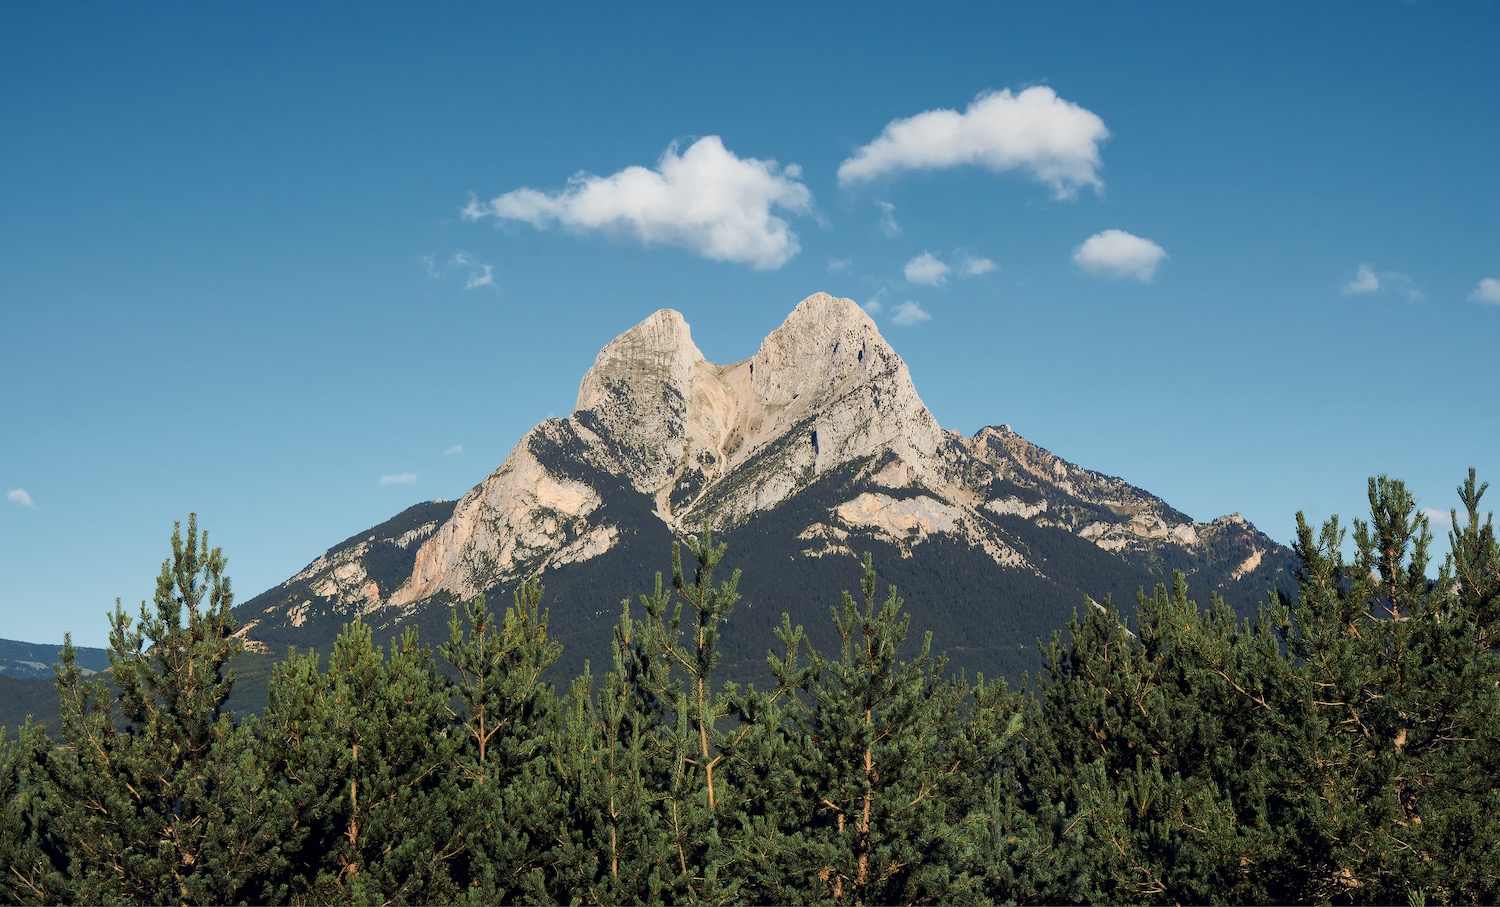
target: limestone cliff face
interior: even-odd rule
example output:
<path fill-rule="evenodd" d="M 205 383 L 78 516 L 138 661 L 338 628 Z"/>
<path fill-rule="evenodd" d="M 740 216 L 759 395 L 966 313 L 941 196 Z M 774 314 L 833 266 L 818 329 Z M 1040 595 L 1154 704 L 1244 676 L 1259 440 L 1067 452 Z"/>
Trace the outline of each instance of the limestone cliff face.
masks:
<path fill-rule="evenodd" d="M 446 591 L 464 599 L 519 573 L 603 553 L 618 536 L 619 528 L 590 520 L 601 499 L 598 491 L 583 482 L 550 474 L 533 453 L 536 434 L 547 435 L 552 448 L 568 448 L 592 470 L 627 479 L 632 488 L 654 499 L 656 515 L 675 529 L 697 526 L 705 518 L 729 526 L 777 505 L 830 468 L 891 453 L 902 464 L 901 485 L 921 481 L 944 485 L 935 453 L 950 441 L 915 392 L 905 364 L 883 339 L 873 321 L 852 301 L 819 293 L 804 300 L 750 359 L 727 365 L 708 363 L 691 339 L 688 325 L 677 311 L 659 310 L 606 346 L 581 382 L 574 412 L 565 420 L 550 420 L 528 434 L 495 472 L 460 500 L 453 515 L 418 551 L 412 578 L 391 596 L 388 605 L 403 606 Z"/>
<path fill-rule="evenodd" d="M 635 488 L 649 494 L 670 483 L 692 442 L 688 425 L 702 421 L 693 417 L 699 384 L 714 384 L 713 370 L 691 339 L 688 326 L 679 312 L 659 310 L 606 346 L 582 379 L 571 423 L 591 449 L 595 461 L 612 473 L 627 476 Z"/>
<path fill-rule="evenodd" d="M 1029 442 L 1005 426 L 980 429 L 971 439 L 942 429 L 918 396 L 906 366 L 857 303 L 820 293 L 803 300 L 749 359 L 724 365 L 707 362 L 692 340 L 687 322 L 674 310 L 657 311 L 604 347 L 581 381 L 574 411 L 566 418 L 550 419 L 528 432 L 499 467 L 458 501 L 447 518 L 402 537 L 402 550 L 418 546 L 399 582 L 374 582 L 363 570 L 365 552 L 356 545 L 316 561 L 293 580 L 301 591 L 279 597 L 280 620 L 300 626 L 310 607 L 331 612 L 409 614 L 436 596 L 470 599 L 489 588 L 567 564 L 581 564 L 609 551 L 649 513 L 677 534 L 695 531 L 706 519 L 722 530 L 748 524 L 817 486 L 824 496 L 786 540 L 788 551 L 813 556 L 854 556 L 857 536 L 884 538 L 909 558 L 937 538 L 956 543 L 1001 568 L 1044 578 L 1058 567 L 1037 554 L 1036 529 L 1073 535 L 1112 557 L 1158 558 L 1163 546 L 1233 559 L 1236 580 L 1254 572 L 1274 544 L 1236 517 L 1201 525 L 1127 482 L 1078 467 Z M 623 494 L 640 502 L 623 510 L 610 508 Z"/>
<path fill-rule="evenodd" d="M 444 591 L 468 600 L 496 582 L 514 576 L 519 568 L 535 563 L 563 563 L 586 559 L 609 548 L 615 539 L 616 527 L 591 523 L 588 517 L 602 503 L 599 494 L 587 484 L 551 474 L 536 460 L 530 443 L 536 436 L 570 431 L 562 420 L 549 420 L 531 431 L 499 468 L 459 501 L 452 516 L 418 549 L 411 577 L 391 594 L 387 607 L 406 607 Z"/>

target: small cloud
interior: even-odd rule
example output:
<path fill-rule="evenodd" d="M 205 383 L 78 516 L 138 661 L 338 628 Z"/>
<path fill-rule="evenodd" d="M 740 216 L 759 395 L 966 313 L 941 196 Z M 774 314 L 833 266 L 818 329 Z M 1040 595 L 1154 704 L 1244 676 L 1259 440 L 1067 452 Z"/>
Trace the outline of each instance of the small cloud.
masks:
<path fill-rule="evenodd" d="M 1434 508 L 1423 508 L 1422 513 L 1428 520 L 1431 527 L 1437 530 L 1449 530 L 1452 526 L 1452 515 L 1450 511 L 1445 511 Z"/>
<path fill-rule="evenodd" d="M 470 290 L 485 287 L 494 287 L 492 265 L 484 264 L 482 272 L 473 273 L 467 277 L 465 284 L 465 289 Z"/>
<path fill-rule="evenodd" d="M 930 320 L 932 316 L 922 308 L 919 302 L 912 300 L 907 300 L 898 306 L 892 318 L 893 323 L 902 326 L 913 326 Z"/>
<path fill-rule="evenodd" d="M 9 491 L 6 496 L 7 500 L 17 504 L 22 507 L 28 509 L 35 509 L 35 505 L 29 493 L 24 489 L 17 488 Z"/>
<path fill-rule="evenodd" d="M 974 165 L 998 172 L 1019 170 L 1050 186 L 1056 198 L 1071 198 L 1081 186 L 1101 187 L 1099 147 L 1110 135 L 1101 118 L 1081 106 L 1062 99 L 1048 86 L 1035 86 L 1014 94 L 1009 90 L 981 93 L 962 114 L 952 109 L 931 110 L 888 123 L 879 136 L 840 164 L 837 180 L 842 186 L 904 171 Z"/>
<path fill-rule="evenodd" d="M 382 486 L 411 484 L 417 480 L 417 475 L 412 473 L 400 473 L 398 474 L 387 474 L 379 477 L 378 484 Z"/>
<path fill-rule="evenodd" d="M 1115 278 L 1134 278 L 1143 282 L 1150 282 L 1157 266 L 1167 255 L 1163 248 L 1147 239 L 1116 229 L 1108 229 L 1089 238 L 1074 251 L 1073 261 L 1089 273 L 1099 276 Z"/>
<path fill-rule="evenodd" d="M 951 268 L 929 252 L 924 252 L 907 263 L 904 269 L 904 274 L 907 281 L 913 283 L 934 286 L 940 285 L 945 282 Z"/>
<path fill-rule="evenodd" d="M 555 223 L 578 233 L 598 232 L 633 239 L 645 245 L 670 245 L 685 248 L 708 259 L 744 264 L 757 269 L 778 269 L 799 252 L 800 245 L 785 219 L 772 213 L 773 209 L 802 215 L 812 211 L 812 194 L 800 180 L 802 171 L 796 165 L 780 166 L 774 160 L 742 159 L 725 148 L 720 136 L 706 136 L 679 154 L 675 142 L 666 149 L 655 170 L 635 165 L 605 177 L 584 173 L 573 175 L 565 189 L 551 193 L 523 187 L 482 203 L 472 197 L 462 210 L 464 219 L 474 221 L 487 217 L 526 223 L 540 230 Z"/>
<path fill-rule="evenodd" d="M 901 233 L 901 228 L 895 217 L 894 212 L 897 206 L 887 201 L 877 200 L 876 205 L 882 210 L 879 225 L 887 237 L 893 237 Z"/>
<path fill-rule="evenodd" d="M 1487 277 L 1480 280 L 1475 290 L 1467 298 L 1472 301 L 1500 305 L 1500 279 Z"/>
<path fill-rule="evenodd" d="M 986 257 L 965 257 L 962 266 L 963 276 L 978 276 L 998 270 L 998 265 L 992 260 Z"/>
<path fill-rule="evenodd" d="M 443 453 L 448 456 L 460 454 L 464 451 L 464 444 L 456 444 L 445 449 Z"/>
<path fill-rule="evenodd" d="M 1361 264 L 1357 269 L 1355 278 L 1341 288 L 1342 295 L 1363 295 L 1379 293 L 1394 289 L 1404 293 L 1408 301 L 1414 302 L 1422 300 L 1426 295 L 1414 283 L 1409 276 L 1401 272 L 1389 271 L 1376 272 L 1370 264 Z"/>
<path fill-rule="evenodd" d="M 1380 281 L 1370 265 L 1362 263 L 1358 268 L 1355 278 L 1341 288 L 1341 292 L 1345 295 L 1357 295 L 1377 292 L 1380 288 Z"/>
<path fill-rule="evenodd" d="M 866 312 L 872 316 L 881 312 L 883 308 L 881 302 L 877 299 L 870 299 L 861 306 Z"/>
<path fill-rule="evenodd" d="M 828 262 L 827 269 L 828 273 L 839 273 L 847 271 L 852 267 L 853 261 L 849 258 L 843 258 L 839 259 L 832 259 Z"/>
<path fill-rule="evenodd" d="M 429 278 L 436 279 L 444 279 L 451 276 L 462 276 L 465 282 L 464 289 L 469 290 L 496 286 L 493 274 L 493 266 L 478 260 L 467 252 L 461 250 L 456 252 L 447 260 L 439 263 L 433 255 L 423 256 L 421 260 L 423 267 Z"/>

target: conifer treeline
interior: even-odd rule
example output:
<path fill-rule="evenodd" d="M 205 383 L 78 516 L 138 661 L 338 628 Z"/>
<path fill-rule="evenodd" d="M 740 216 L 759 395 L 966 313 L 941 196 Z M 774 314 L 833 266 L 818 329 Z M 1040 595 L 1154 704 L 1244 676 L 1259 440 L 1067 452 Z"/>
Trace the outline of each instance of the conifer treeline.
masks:
<path fill-rule="evenodd" d="M 0 747 L 0 896 L 14 902 L 269 903 L 729 902 L 1439 903 L 1500 901 L 1500 552 L 1472 470 L 1461 488 L 1446 565 L 1428 578 L 1429 525 L 1400 481 L 1370 480 L 1371 520 L 1354 522 L 1351 539 L 1333 518 L 1316 535 L 1299 514 L 1300 595 L 1270 599 L 1254 624 L 1239 621 L 1221 601 L 1200 609 L 1180 579 L 1140 599 L 1133 632 L 1111 605 L 1090 607 L 1051 643 L 1035 689 L 952 676 L 926 640 L 913 660 L 896 656 L 909 624 L 894 589 L 880 597 L 868 559 L 860 596 L 831 608 L 841 645 L 820 653 L 784 618 L 770 662 L 775 690 L 742 690 L 717 678 L 719 626 L 736 601 L 738 576 L 714 582 L 725 549 L 708 534 L 687 541 L 691 580 L 674 550 L 672 580 L 623 610 L 608 673 L 581 676 L 561 695 L 540 679 L 558 656 L 536 586 L 523 585 L 501 621 L 479 600 L 457 616 L 435 655 L 410 632 L 384 651 L 360 621 L 347 626 L 324 665 L 316 654 L 294 654 L 276 668 L 263 715 L 228 715 L 226 665 L 239 649 L 223 558 L 190 519 L 186 539 L 176 530 L 151 609 L 112 616 L 113 692 L 75 668 L 69 644 L 59 671 L 65 738 L 56 744 L 30 724 Z"/>

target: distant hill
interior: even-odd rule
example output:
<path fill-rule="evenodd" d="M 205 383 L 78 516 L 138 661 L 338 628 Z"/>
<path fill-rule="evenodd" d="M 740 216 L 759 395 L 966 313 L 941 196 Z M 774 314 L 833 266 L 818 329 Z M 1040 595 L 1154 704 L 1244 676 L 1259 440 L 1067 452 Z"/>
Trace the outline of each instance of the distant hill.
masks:
<path fill-rule="evenodd" d="M 62 644 L 38 644 L 0 638 L 0 677 L 16 679 L 54 679 L 53 665 L 58 663 Z M 106 670 L 110 666 L 105 649 L 74 646 L 76 650 L 75 663 L 89 673 Z"/>
<path fill-rule="evenodd" d="M 55 739 L 60 731 L 58 696 L 55 686 L 55 666 L 62 644 L 50 645 L 0 639 L 0 724 L 11 734 L 30 716 L 46 726 Z M 75 663 L 84 671 L 91 674 L 110 668 L 105 649 L 76 646 Z"/>

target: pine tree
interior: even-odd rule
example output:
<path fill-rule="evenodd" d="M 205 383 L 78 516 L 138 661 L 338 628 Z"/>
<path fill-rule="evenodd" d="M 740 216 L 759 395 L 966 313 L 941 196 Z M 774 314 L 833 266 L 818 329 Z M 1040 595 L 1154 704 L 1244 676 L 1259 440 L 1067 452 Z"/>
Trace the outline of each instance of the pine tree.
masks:
<path fill-rule="evenodd" d="M 439 648 L 441 656 L 457 671 L 455 730 L 461 741 L 451 770 L 462 848 L 453 865 L 454 880 L 468 899 L 477 903 L 501 903 L 545 897 L 544 873 L 549 829 L 565 821 L 556 774 L 549 764 L 547 748 L 555 741 L 556 697 L 540 677 L 560 656 L 561 647 L 547 637 L 547 613 L 540 610 L 543 587 L 523 581 L 498 631 L 482 594 L 467 609 L 467 630 L 455 612 L 450 624 L 450 640 Z"/>
<path fill-rule="evenodd" d="M 53 791 L 52 832 L 64 846 L 72 901 L 225 902 L 258 897 L 257 881 L 274 865 L 276 828 L 254 819 L 264 793 L 264 778 L 249 758 L 244 735 L 223 708 L 234 679 L 225 666 L 240 649 L 223 552 L 208 547 L 207 533 L 199 534 L 194 514 L 185 540 L 174 525 L 171 557 L 162 564 L 152 610 L 143 603 L 135 621 L 117 603 L 112 619 L 110 658 L 113 702 L 102 680 L 83 680 L 70 641 L 65 644 L 58 673 L 66 744 L 51 755 L 49 783 Z"/>
<path fill-rule="evenodd" d="M 653 638 L 667 666 L 684 674 L 684 682 L 669 681 L 665 672 L 656 694 L 667 703 L 676 692 L 675 714 L 658 728 L 658 737 L 670 760 L 665 806 L 670 815 L 671 836 L 679 857 L 679 875 L 674 885 L 689 901 L 714 903 L 736 900 L 734 873 L 726 871 L 734 856 L 722 841 L 720 815 L 723 800 L 733 801 L 734 794 L 716 773 L 723 759 L 720 724 L 728 705 L 715 684 L 714 670 L 719 662 L 720 625 L 740 598 L 737 590 L 740 574 L 736 569 L 728 580 L 715 586 L 712 575 L 725 556 L 727 545 L 714 542 L 711 528 L 706 523 L 700 535 L 674 544 L 672 554 L 672 588 L 680 599 L 673 607 L 671 596 L 663 595 L 659 585 L 654 595 L 642 597 L 645 633 Z M 684 542 L 696 562 L 694 580 L 689 584 L 683 571 L 681 549 Z M 684 639 L 682 615 L 684 604 L 691 613 L 692 623 Z"/>
<path fill-rule="evenodd" d="M 846 592 L 832 614 L 841 642 L 836 658 L 815 651 L 785 616 L 780 634 L 788 655 L 770 660 L 781 686 L 772 697 L 747 696 L 736 700 L 736 715 L 758 728 L 738 741 L 734 761 L 751 804 L 736 837 L 745 864 L 755 876 L 750 890 L 786 902 L 887 903 L 948 903 L 984 900 L 984 860 L 978 846 L 994 817 L 985 813 L 984 795 L 1012 721 L 987 692 L 979 709 L 966 710 L 967 686 L 944 677 L 945 659 L 932 656 L 930 633 L 911 662 L 897 658 L 911 621 L 893 587 L 883 602 L 876 599 L 876 573 L 866 557 L 862 607 Z M 807 665 L 798 668 L 797 649 L 806 647 Z"/>
<path fill-rule="evenodd" d="M 1189 598 L 1184 578 L 1178 573 L 1170 593 L 1164 586 L 1139 599 L 1134 633 L 1111 604 L 1092 608 L 1071 623 L 1066 646 L 1057 635 L 1048 650 L 1038 725 L 1029 737 L 1021 778 L 1022 800 L 1054 838 L 1046 858 L 1028 865 L 1024 885 L 1045 900 L 1080 902 L 1276 902 L 1261 867 L 1281 830 L 1275 828 L 1276 796 L 1266 781 L 1267 766 L 1276 758 L 1259 730 L 1265 672 L 1280 652 L 1256 641 L 1221 600 L 1204 612 Z"/>
<path fill-rule="evenodd" d="M 0 727 L 0 863 L 5 869 L 0 875 L 0 903 L 48 904 L 65 901 L 68 884 L 64 871 L 66 867 L 62 845 L 49 831 L 51 817 L 46 768 L 51 742 L 41 727 L 28 720 L 11 740 L 6 728 Z"/>
<path fill-rule="evenodd" d="M 671 589 L 657 576 L 653 593 L 640 596 L 641 620 L 634 619 L 629 599 L 624 602 L 613 645 L 614 664 L 596 695 L 588 672 L 574 684 L 557 745 L 560 782 L 569 797 L 573 825 L 555 831 L 553 868 L 548 888 L 556 898 L 575 897 L 598 903 L 725 902 L 736 900 L 736 875 L 728 869 L 734 855 L 720 835 L 720 814 L 735 796 L 718 773 L 723 760 L 720 726 L 726 707 L 713 673 L 718 661 L 719 626 L 738 599 L 738 573 L 716 586 L 712 575 L 727 551 L 706 526 L 701 536 L 685 540 L 698 565 L 693 581 L 688 583 L 682 567 L 681 543 L 673 544 Z M 684 632 L 683 607 L 689 608 L 693 624 Z"/>
<path fill-rule="evenodd" d="M 1486 653 L 1500 648 L 1500 546 L 1497 542 L 1491 514 L 1480 523 L 1480 501 L 1489 483 L 1478 484 L 1475 470 L 1471 468 L 1465 482 L 1456 489 L 1464 511 L 1451 510 L 1450 563 L 1459 607 L 1472 621 L 1478 647 Z"/>
<path fill-rule="evenodd" d="M 1378 902 L 1423 898 L 1441 903 L 1500 897 L 1500 797 L 1492 781 L 1500 767 L 1500 665 L 1485 645 L 1493 600 L 1483 564 L 1494 562 L 1493 536 L 1479 526 L 1477 506 L 1482 490 L 1471 477 L 1459 492 L 1471 519 L 1462 530 L 1455 519 L 1453 555 L 1435 580 L 1428 577 L 1429 521 L 1401 482 L 1382 476 L 1369 480 L 1371 520 L 1354 520 L 1352 561 L 1343 556 L 1344 533 L 1332 518 L 1316 537 L 1299 513 L 1297 552 L 1303 563 L 1298 600 L 1277 613 L 1277 625 L 1300 685 L 1300 721 L 1292 730 L 1305 743 L 1286 752 L 1286 777 L 1299 798 L 1299 824 L 1307 830 L 1291 861 L 1306 880 L 1305 899 Z M 1470 574 L 1468 594 L 1452 582 L 1454 569 Z"/>
<path fill-rule="evenodd" d="M 1450 600 L 1426 625 L 1422 655 L 1446 666 L 1439 677 L 1417 677 L 1414 682 L 1436 688 L 1424 719 L 1429 731 L 1415 746 L 1427 745 L 1418 777 L 1428 778 L 1426 818 L 1423 823 L 1425 851 L 1438 854 L 1447 873 L 1423 887 L 1428 900 L 1435 903 L 1492 903 L 1500 901 L 1500 782 L 1500 659 L 1500 551 L 1490 514 L 1480 523 L 1479 503 L 1489 483 L 1478 484 L 1473 468 L 1458 489 L 1463 518 L 1453 511 L 1447 574 L 1456 578 Z"/>
<path fill-rule="evenodd" d="M 660 904 L 673 899 L 676 883 L 685 873 L 685 855 L 675 849 L 666 803 L 674 760 L 661 744 L 660 727 L 675 712 L 676 692 L 668 682 L 669 666 L 654 635 L 631 617 L 627 599 L 613 637 L 613 669 L 606 674 L 596 694 L 589 669 L 573 683 L 553 748 L 553 760 L 565 805 L 563 814 L 551 830 L 546 887 L 551 900 L 603 904 Z"/>
<path fill-rule="evenodd" d="M 267 709 L 257 728 L 257 758 L 280 780 L 270 807 L 292 824 L 280 845 L 288 861 L 286 874 L 277 880 L 281 899 L 324 903 L 449 902 L 457 896 L 447 865 L 462 847 L 456 827 L 459 803 L 448 778 L 457 739 L 452 733 L 448 690 L 412 629 L 391 645 L 389 655 L 373 644 L 370 627 L 358 619 L 347 626 L 335 642 L 326 674 L 319 672 L 317 654 L 292 655 L 273 672 Z"/>

